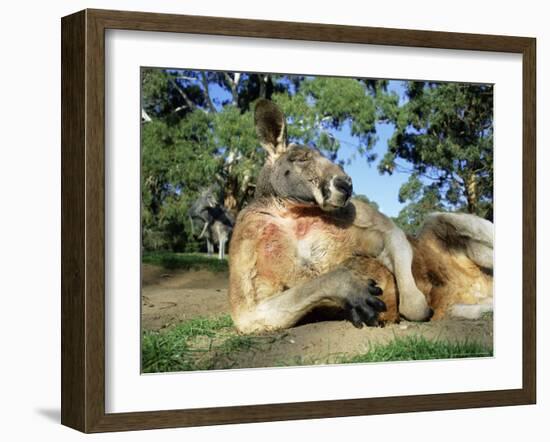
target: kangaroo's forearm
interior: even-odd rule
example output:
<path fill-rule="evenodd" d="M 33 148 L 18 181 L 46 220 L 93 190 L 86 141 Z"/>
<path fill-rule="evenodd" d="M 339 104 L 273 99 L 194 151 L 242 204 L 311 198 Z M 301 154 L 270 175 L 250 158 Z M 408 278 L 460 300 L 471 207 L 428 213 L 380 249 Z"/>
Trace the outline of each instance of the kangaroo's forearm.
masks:
<path fill-rule="evenodd" d="M 254 306 L 252 310 L 239 312 L 237 326 L 241 331 L 248 332 L 259 330 L 287 328 L 293 326 L 306 314 L 314 308 L 325 305 L 330 306 L 343 306 L 345 297 L 342 293 L 346 292 L 344 284 L 350 284 L 343 276 L 343 269 L 336 269 L 332 271 L 288 289 L 271 295 Z"/>

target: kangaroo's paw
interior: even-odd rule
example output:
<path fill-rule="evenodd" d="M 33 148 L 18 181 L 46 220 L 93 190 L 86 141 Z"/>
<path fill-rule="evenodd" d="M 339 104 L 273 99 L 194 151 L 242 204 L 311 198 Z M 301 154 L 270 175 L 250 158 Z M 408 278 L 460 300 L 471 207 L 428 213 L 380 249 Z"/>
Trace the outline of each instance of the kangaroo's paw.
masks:
<path fill-rule="evenodd" d="M 400 294 L 399 312 L 402 317 L 410 321 L 426 321 L 430 320 L 434 313 L 433 309 L 429 307 L 425 296 L 421 291 L 416 288 L 414 288 Z"/>
<path fill-rule="evenodd" d="M 349 314 L 350 320 L 355 327 L 362 328 L 364 323 L 368 326 L 379 326 L 378 317 L 378 313 L 386 311 L 386 304 L 378 298 L 383 292 L 381 288 L 377 286 L 376 281 L 369 279 L 365 288 L 355 295 L 347 298 L 345 303 L 344 308 Z"/>

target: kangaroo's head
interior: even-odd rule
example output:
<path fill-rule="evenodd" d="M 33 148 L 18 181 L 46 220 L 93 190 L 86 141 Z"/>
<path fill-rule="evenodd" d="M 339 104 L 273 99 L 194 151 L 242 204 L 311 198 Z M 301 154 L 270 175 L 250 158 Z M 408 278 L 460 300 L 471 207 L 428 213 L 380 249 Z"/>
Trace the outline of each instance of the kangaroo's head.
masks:
<path fill-rule="evenodd" d="M 261 144 L 268 154 L 267 160 L 259 176 L 256 191 L 256 196 L 274 196 L 307 206 L 317 206 L 326 211 L 332 211 L 346 206 L 352 194 L 352 181 L 339 165 L 335 164 L 323 156 L 318 149 L 312 147 L 294 144 L 287 144 L 285 116 L 279 108 L 271 101 L 263 99 L 256 104 L 254 119 L 257 133 Z"/>
<path fill-rule="evenodd" d="M 220 185 L 214 184 L 201 190 L 196 200 L 194 201 L 189 210 L 189 216 L 200 216 L 200 214 L 210 208 L 214 208 L 221 205 L 223 201 L 223 192 Z"/>

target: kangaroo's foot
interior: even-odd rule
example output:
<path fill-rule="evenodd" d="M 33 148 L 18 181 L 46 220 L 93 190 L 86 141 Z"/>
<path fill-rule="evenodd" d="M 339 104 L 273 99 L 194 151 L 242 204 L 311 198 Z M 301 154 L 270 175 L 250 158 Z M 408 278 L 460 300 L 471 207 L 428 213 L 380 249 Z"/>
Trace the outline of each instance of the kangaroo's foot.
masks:
<path fill-rule="evenodd" d="M 429 321 L 433 315 L 434 311 L 428 304 L 425 295 L 420 290 L 415 287 L 409 287 L 406 291 L 400 292 L 399 312 L 402 317 L 410 321 Z"/>

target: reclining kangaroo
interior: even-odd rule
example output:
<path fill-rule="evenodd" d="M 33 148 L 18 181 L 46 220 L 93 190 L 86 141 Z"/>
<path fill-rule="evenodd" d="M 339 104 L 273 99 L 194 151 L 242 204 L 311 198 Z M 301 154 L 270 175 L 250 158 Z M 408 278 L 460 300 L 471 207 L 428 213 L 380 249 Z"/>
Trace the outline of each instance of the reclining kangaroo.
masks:
<path fill-rule="evenodd" d="M 260 173 L 253 202 L 239 213 L 230 247 L 230 282 L 229 293 L 233 319 L 237 328 L 244 333 L 264 331 L 291 327 L 312 310 L 322 307 L 341 308 L 355 326 L 377 325 L 379 320 L 398 320 L 400 316 L 416 321 L 429 320 L 433 314 L 440 318 L 449 312 L 468 317 L 492 308 L 492 223 L 467 214 L 434 214 L 428 220 L 418 238 L 410 240 L 391 220 L 366 203 L 352 198 L 352 183 L 341 167 L 324 158 L 315 148 L 287 143 L 285 117 L 278 107 L 268 100 L 259 100 L 255 110 L 255 125 L 261 144 L 268 154 L 267 161 Z"/>

